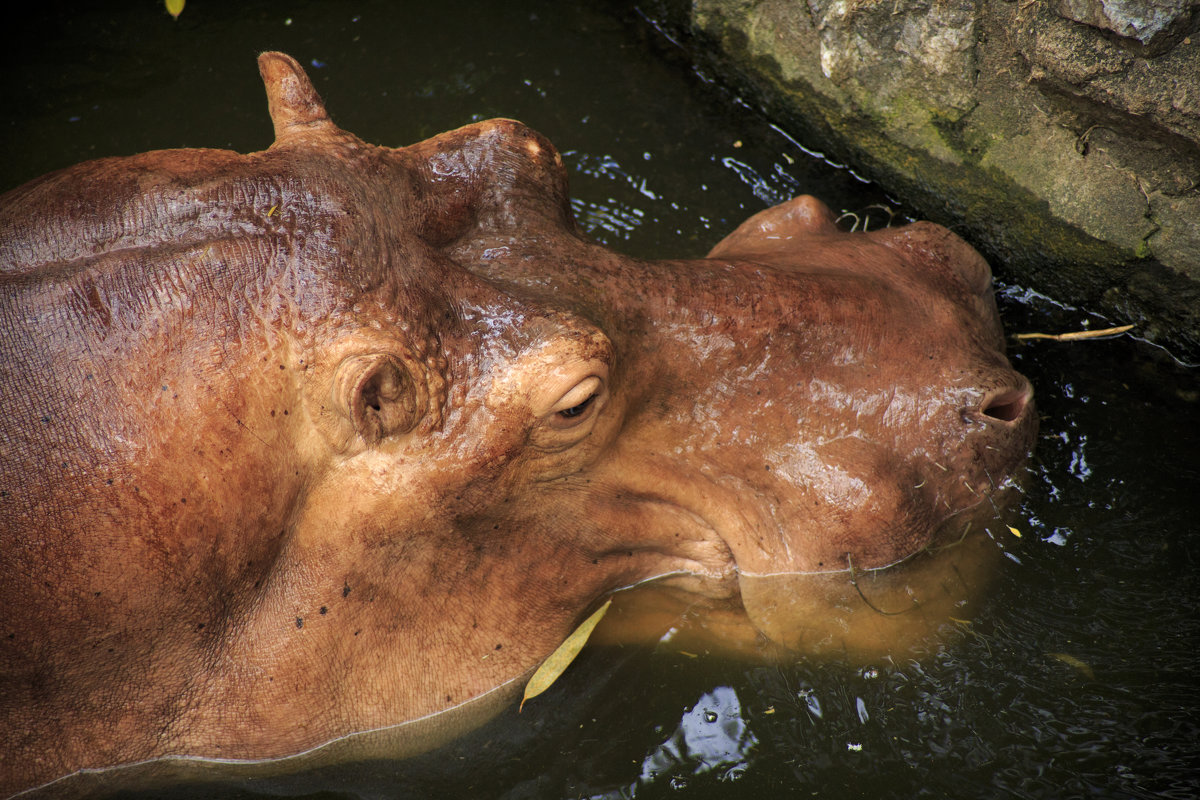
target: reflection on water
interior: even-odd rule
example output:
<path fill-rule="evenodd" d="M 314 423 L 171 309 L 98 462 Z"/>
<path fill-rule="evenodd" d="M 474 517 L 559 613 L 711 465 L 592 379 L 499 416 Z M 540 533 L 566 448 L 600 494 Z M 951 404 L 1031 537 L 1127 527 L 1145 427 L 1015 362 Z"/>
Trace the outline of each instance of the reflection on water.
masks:
<path fill-rule="evenodd" d="M 1042 431 L 1027 493 L 1010 513 L 1024 536 L 1007 538 L 990 587 L 960 623 L 884 655 L 773 658 L 765 663 L 684 647 L 679 641 L 588 652 L 532 713 L 506 715 L 455 746 L 412 762 L 373 762 L 268 785 L 248 783 L 224 797 L 302 796 L 323 790 L 351 797 L 750 797 L 1194 797 L 1200 790 L 1191 762 L 1200 736 L 1200 700 L 1194 656 L 1200 643 L 1196 486 L 1200 485 L 1197 377 L 1159 352 L 1128 340 L 1024 345 L 1011 351 L 1017 367 L 1036 385 Z M 37 27 L 7 26 L 3 181 L 4 189 L 37 174 L 90 157 L 185 145 L 259 149 L 272 135 L 252 58 L 263 49 L 287 50 L 309 65 L 336 121 L 369 141 L 402 145 L 486 116 L 516 116 L 547 135 L 566 153 L 575 211 L 588 234 L 636 256 L 697 256 L 764 204 L 802 190 L 821 196 L 836 210 L 858 213 L 894 200 L 806 151 L 803 142 L 648 48 L 654 34 L 570 3 L 531 2 L 483 4 L 446 0 L 436 4 L 357 2 L 191 4 L 175 24 L 153 3 L 39 6 Z M 1009 331 L 1065 331 L 1108 323 L 1016 287 L 1003 287 L 1002 308 Z M 786 641 L 790 628 L 772 622 L 770 603 L 761 602 L 760 619 Z"/>
<path fill-rule="evenodd" d="M 958 626 L 968 626 L 978 603 L 990 586 L 1002 552 L 990 532 L 981 527 L 958 540 L 917 555 L 903 563 L 887 569 L 858 572 L 760 576 L 743 575 L 739 580 L 743 604 L 756 629 L 797 656 L 835 656 L 854 663 L 907 653 L 932 646 Z"/>
<path fill-rule="evenodd" d="M 673 734 L 643 761 L 639 782 L 645 784 L 654 782 L 662 775 L 669 775 L 672 788 L 681 788 L 686 785 L 687 776 L 698 776 L 714 773 L 727 781 L 739 777 L 757 742 L 742 717 L 740 701 L 735 690 L 726 686 L 719 686 L 702 695 L 693 707 L 685 713 Z"/>

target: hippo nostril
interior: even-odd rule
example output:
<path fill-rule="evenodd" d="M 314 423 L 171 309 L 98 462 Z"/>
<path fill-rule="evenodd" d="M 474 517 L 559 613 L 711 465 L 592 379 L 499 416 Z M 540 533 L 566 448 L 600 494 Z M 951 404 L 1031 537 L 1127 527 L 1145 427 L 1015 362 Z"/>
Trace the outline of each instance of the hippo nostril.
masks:
<path fill-rule="evenodd" d="M 1013 422 L 1020 418 L 1024 412 L 1029 400 L 1029 392 L 1025 390 L 1010 390 L 989 398 L 982 406 L 983 415 L 990 418 L 1006 422 Z"/>

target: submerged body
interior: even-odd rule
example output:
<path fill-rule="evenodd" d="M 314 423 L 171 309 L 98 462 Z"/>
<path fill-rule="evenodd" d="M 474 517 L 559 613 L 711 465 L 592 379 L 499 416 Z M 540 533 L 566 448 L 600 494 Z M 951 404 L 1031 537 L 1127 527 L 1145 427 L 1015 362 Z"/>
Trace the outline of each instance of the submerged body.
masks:
<path fill-rule="evenodd" d="M 0 598 L 8 611 L 0 640 L 3 789 L 18 790 L 73 772 L 176 754 L 248 760 L 292 755 L 342 736 L 439 714 L 526 675 L 611 592 L 651 580 L 702 603 L 737 607 L 750 581 L 771 575 L 877 570 L 926 549 L 945 520 L 982 503 L 1025 457 L 1035 427 L 1029 385 L 1007 365 L 986 263 L 948 230 L 922 223 L 864 234 L 841 233 L 821 203 L 805 196 L 755 215 L 701 260 L 652 262 L 626 258 L 582 239 L 572 224 L 559 154 L 539 135 L 507 119 L 478 123 L 402 149 L 372 147 L 332 125 L 302 70 L 281 53 L 260 58 L 277 141 L 261 154 L 182 149 L 86 163 L 32 182 L 0 199 L 0 387 L 3 391 Z"/>

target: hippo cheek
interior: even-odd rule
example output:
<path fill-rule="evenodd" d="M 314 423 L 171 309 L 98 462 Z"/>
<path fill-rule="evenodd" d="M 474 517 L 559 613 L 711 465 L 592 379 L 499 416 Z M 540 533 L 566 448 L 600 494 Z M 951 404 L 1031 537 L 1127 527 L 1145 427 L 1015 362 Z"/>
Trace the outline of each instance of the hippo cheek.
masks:
<path fill-rule="evenodd" d="M 936 518 L 918 472 L 886 449 L 859 437 L 847 437 L 822 446 L 801 449 L 791 463 L 775 467 L 776 478 L 792 482 L 790 486 L 777 490 L 784 501 L 773 515 L 779 532 L 748 547 L 731 545 L 740 574 L 821 573 L 885 567 L 909 556 L 928 544 Z"/>

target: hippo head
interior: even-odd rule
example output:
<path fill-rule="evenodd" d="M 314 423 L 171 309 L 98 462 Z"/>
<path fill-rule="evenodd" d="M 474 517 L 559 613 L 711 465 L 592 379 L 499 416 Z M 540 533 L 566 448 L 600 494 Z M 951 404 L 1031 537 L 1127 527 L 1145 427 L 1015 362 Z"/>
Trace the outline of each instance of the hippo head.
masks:
<path fill-rule="evenodd" d="M 882 569 L 929 547 L 945 520 L 987 501 L 1027 454 L 1034 430 L 1030 385 L 1007 364 L 987 264 L 959 238 L 932 223 L 854 234 L 838 231 L 826 206 L 805 196 L 755 215 L 698 261 L 640 261 L 586 242 L 572 223 L 562 160 L 547 140 L 512 120 L 483 121 L 398 150 L 368 145 L 333 125 L 303 71 L 286 55 L 261 56 L 276 142 L 259 154 L 184 149 L 90 162 L 37 180 L 4 196 L 0 216 L 0 385 L 3 389 L 3 657 L 5 751 L 37 765 L 9 783 L 16 787 L 78 769 L 175 754 L 233 758 L 286 756 L 340 736 L 438 713 L 527 675 L 606 595 L 650 580 L 703 604 L 736 608 L 748 577 Z"/>

